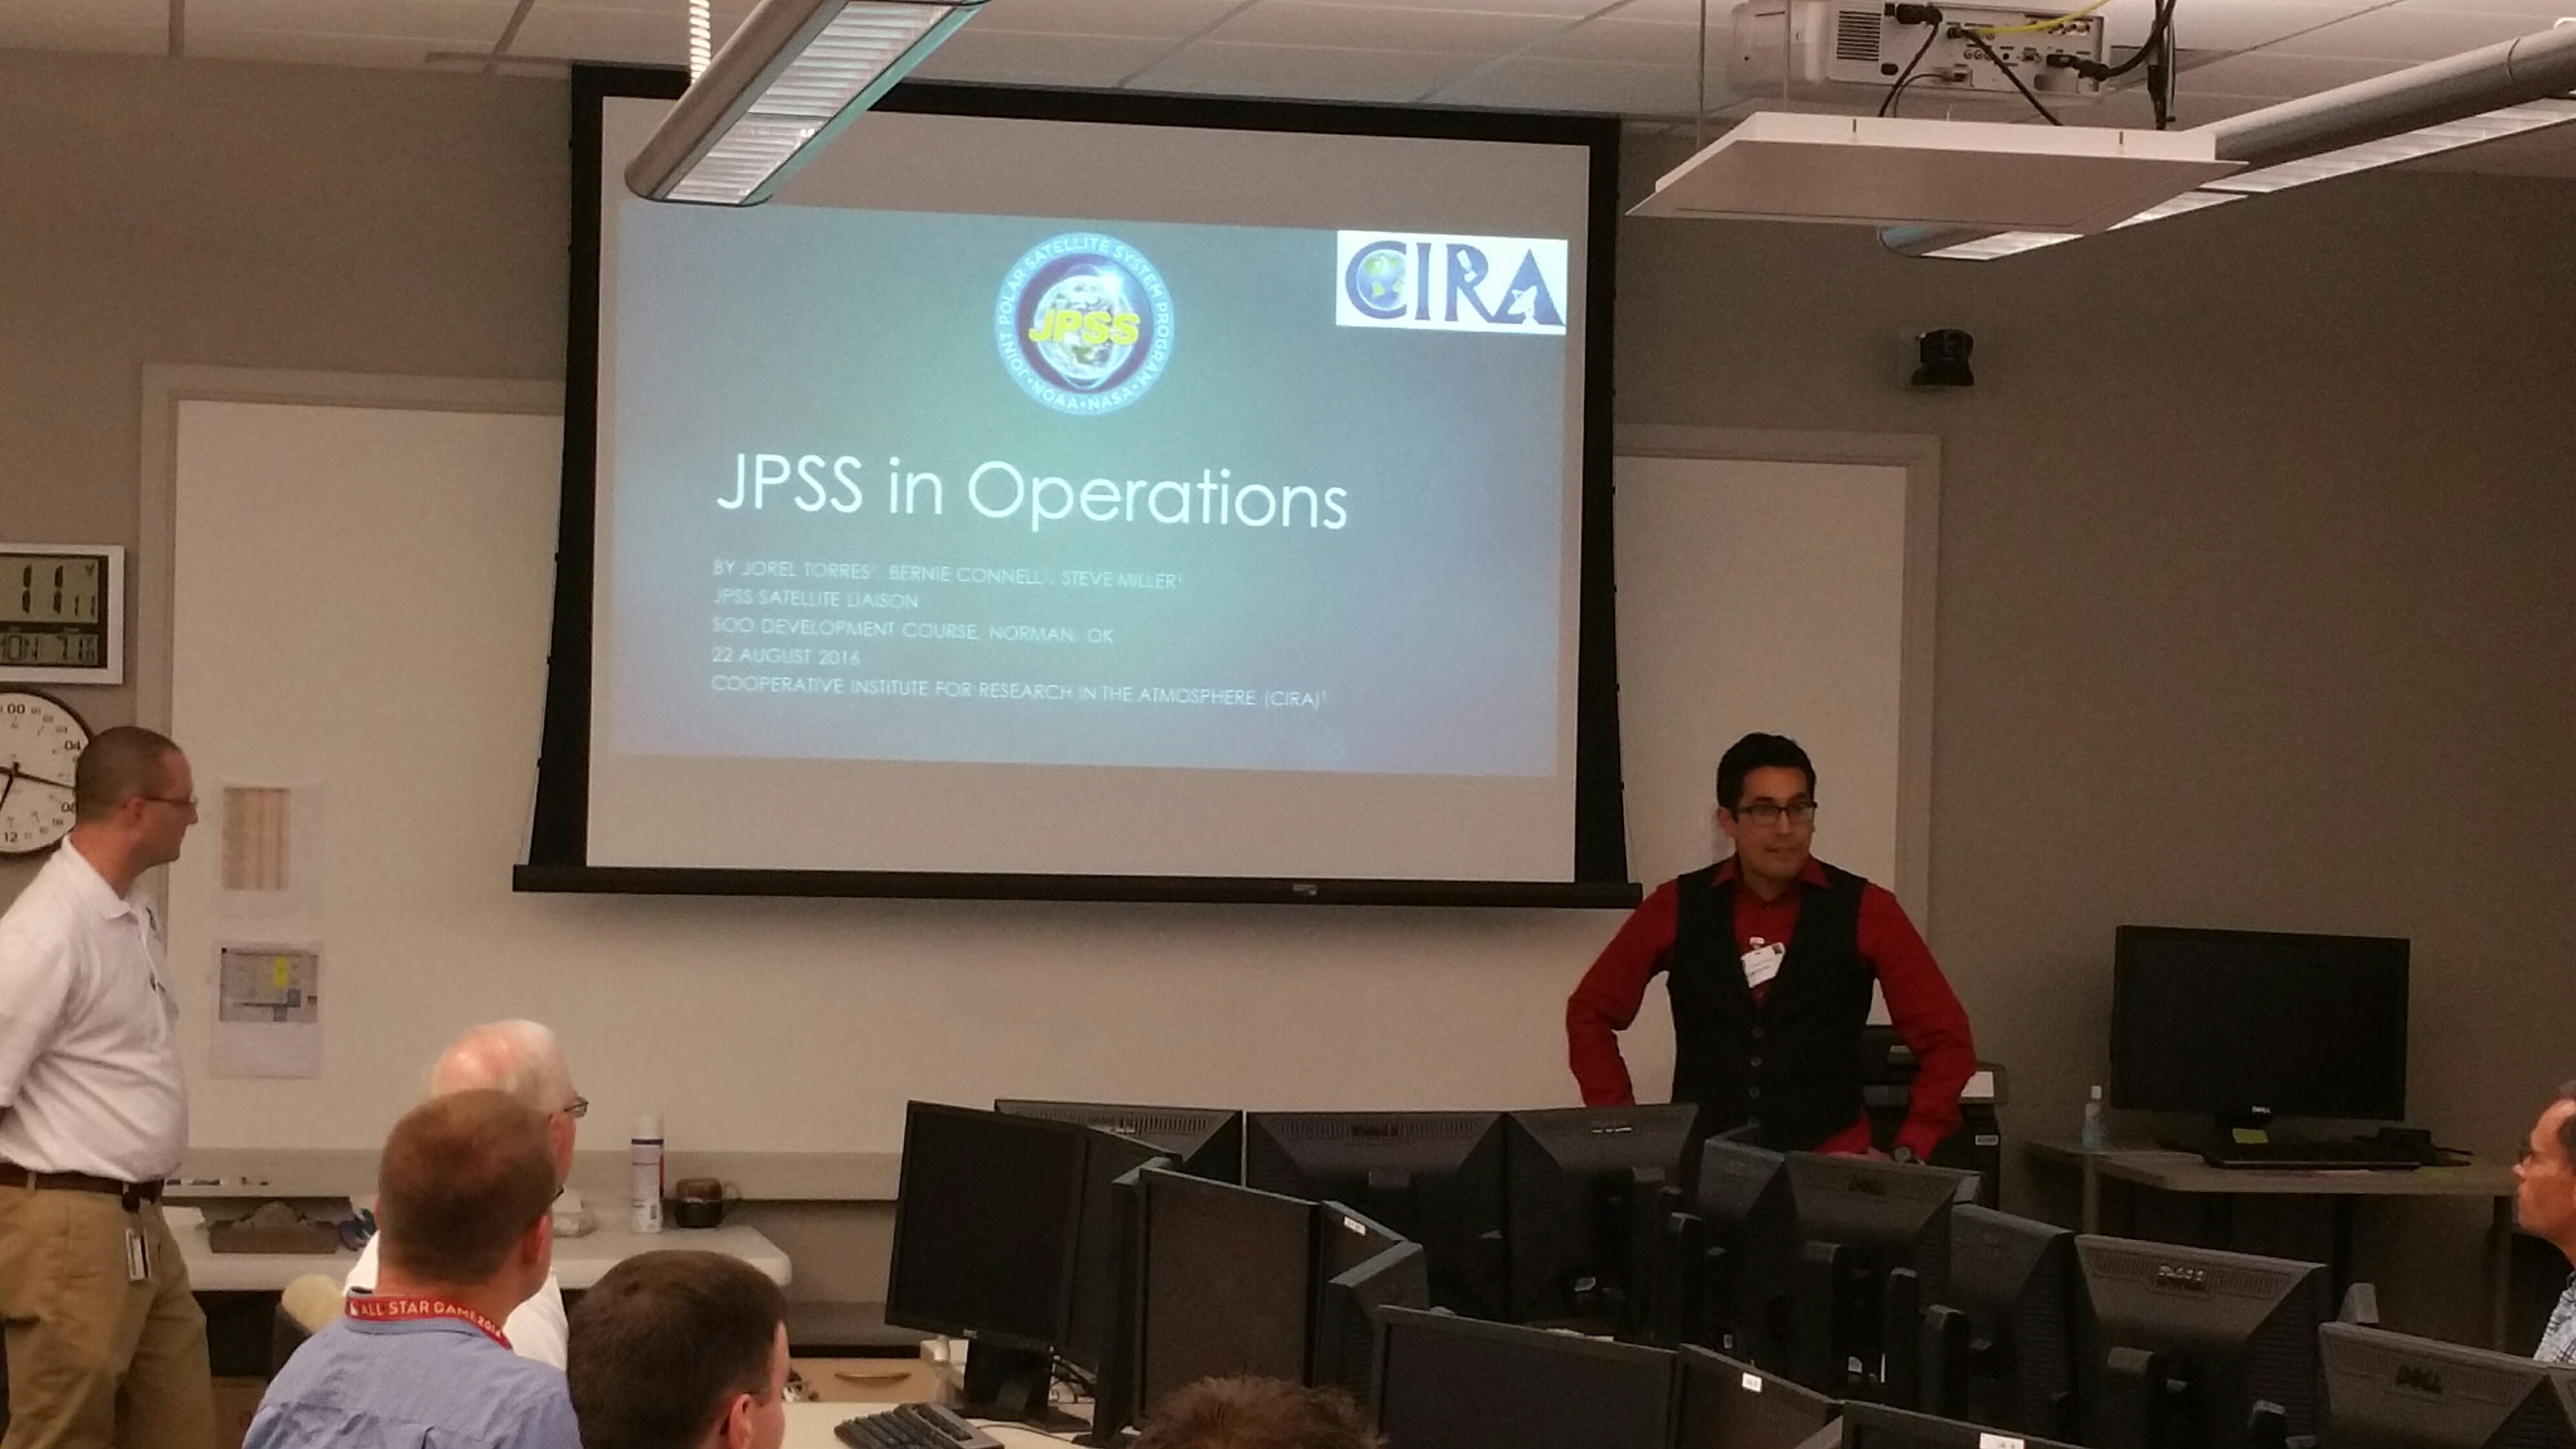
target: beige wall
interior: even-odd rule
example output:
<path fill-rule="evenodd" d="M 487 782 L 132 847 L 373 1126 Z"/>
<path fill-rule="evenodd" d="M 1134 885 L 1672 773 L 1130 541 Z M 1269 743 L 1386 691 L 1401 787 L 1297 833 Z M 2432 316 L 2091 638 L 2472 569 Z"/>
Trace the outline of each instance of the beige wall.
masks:
<path fill-rule="evenodd" d="M 2410 934 L 2416 941 L 2415 1114 L 2447 1140 L 2495 1151 L 2519 1130 L 2537 1093 L 2576 1068 L 2559 1026 L 2576 1015 L 2576 832 L 2569 831 L 2576 501 L 2565 443 L 2576 416 L 2576 186 L 2449 175 L 2365 178 L 1980 268 L 1903 262 L 1842 229 L 1633 222 L 1621 244 L 1618 410 L 1622 422 L 1937 433 L 1944 439 L 1932 894 L 1936 944 L 1976 1017 L 1983 1052 L 2010 1065 L 2014 1132 L 2062 1132 L 2101 1065 L 2110 927 L 2123 920 Z M 565 223 L 564 88 L 532 81 L 0 53 L 0 511 L 0 534 L 134 542 L 139 369 L 183 362 L 537 379 L 560 374 Z M 1917 397 L 1897 386 L 1904 335 L 1937 324 L 1974 331 L 1981 385 L 1965 396 Z M 130 690 L 76 698 L 94 725 L 130 717 Z M 997 917 L 1062 931 L 1054 907 Z M 2425 1288 L 2424 1321 L 2466 1322 Z"/>

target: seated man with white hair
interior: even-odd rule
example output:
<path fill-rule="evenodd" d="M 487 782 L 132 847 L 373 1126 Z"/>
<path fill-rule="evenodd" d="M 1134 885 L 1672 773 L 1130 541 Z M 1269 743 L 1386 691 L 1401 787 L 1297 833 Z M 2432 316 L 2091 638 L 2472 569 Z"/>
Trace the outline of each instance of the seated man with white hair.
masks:
<path fill-rule="evenodd" d="M 428 1095 L 433 1098 L 471 1089 L 500 1090 L 544 1116 L 560 1191 L 571 1169 L 578 1120 L 587 1113 L 588 1103 L 575 1092 L 568 1067 L 553 1031 L 533 1021 L 511 1020 L 475 1026 L 447 1048 L 432 1066 L 428 1076 Z M 563 1369 L 567 1358 L 567 1315 L 559 1278 L 550 1270 L 541 1288 L 511 1312 L 503 1328 L 510 1346 L 519 1356 Z M 343 1285 L 349 1295 L 372 1294 L 378 1278 L 378 1241 L 370 1240 Z"/>

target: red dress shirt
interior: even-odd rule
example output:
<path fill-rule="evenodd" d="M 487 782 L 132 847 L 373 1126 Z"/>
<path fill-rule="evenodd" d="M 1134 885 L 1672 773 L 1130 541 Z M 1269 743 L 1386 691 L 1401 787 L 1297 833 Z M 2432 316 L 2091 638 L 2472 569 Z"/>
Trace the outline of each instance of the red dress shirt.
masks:
<path fill-rule="evenodd" d="M 1895 1142 L 1923 1158 L 1959 1125 L 1958 1096 L 1976 1065 L 1968 1018 L 1925 943 L 1892 893 L 1873 883 L 1865 885 L 1858 912 L 1857 949 L 1876 975 L 1896 1030 L 1919 1062 L 1908 1116 Z M 1628 918 L 1568 999 L 1567 1014 L 1569 1062 L 1587 1105 L 1623 1105 L 1635 1102 L 1634 1087 L 1616 1037 L 1635 1020 L 1651 977 L 1667 968 L 1677 929 L 1677 883 L 1668 881 L 1654 890 Z M 1733 892 L 1736 951 L 1751 950 L 1753 941 L 1788 943 L 1794 935 L 1804 891 L 1792 890 L 1773 902 L 1742 888 Z M 1819 1147 L 1827 1153 L 1862 1153 L 1871 1145 L 1867 1115 Z M 1800 877 L 1810 885 L 1826 885 L 1823 869 L 1811 857 Z M 1718 867 L 1717 881 L 1733 880 L 1737 867 L 1731 858 Z M 1768 982 L 1753 989 L 1757 1001 L 1768 994 Z"/>

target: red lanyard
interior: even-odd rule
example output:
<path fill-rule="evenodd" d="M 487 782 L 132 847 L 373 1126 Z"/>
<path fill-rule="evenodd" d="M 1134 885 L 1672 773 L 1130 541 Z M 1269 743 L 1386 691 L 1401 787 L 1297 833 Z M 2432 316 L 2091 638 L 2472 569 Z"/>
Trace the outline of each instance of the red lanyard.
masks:
<path fill-rule="evenodd" d="M 472 1326 L 506 1349 L 511 1346 L 501 1328 L 474 1310 L 445 1300 L 422 1296 L 382 1296 L 354 1294 L 346 1298 L 345 1309 L 350 1318 L 372 1322 L 402 1322 L 446 1318 L 460 1320 Z"/>

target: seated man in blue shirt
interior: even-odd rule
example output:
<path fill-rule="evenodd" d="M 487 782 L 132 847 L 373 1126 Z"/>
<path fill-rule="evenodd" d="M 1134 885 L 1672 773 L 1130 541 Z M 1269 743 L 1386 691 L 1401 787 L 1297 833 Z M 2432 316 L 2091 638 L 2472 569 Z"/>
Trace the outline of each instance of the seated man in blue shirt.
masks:
<path fill-rule="evenodd" d="M 779 1449 L 785 1433 L 784 1397 L 790 1362 L 783 1294 L 768 1278 L 739 1260 L 703 1251 L 655 1251 L 628 1258 L 605 1274 L 570 1316 L 567 1371 L 585 1449 Z"/>
<path fill-rule="evenodd" d="M 349 1300 L 346 1313 L 300 1347 L 269 1386 L 243 1443 L 249 1449 L 579 1449 L 579 1432 L 562 1372 L 513 1354 L 500 1326 L 516 1307 L 544 1284 L 550 1271 L 556 1170 L 543 1116 L 499 1090 L 471 1090 L 431 1099 L 397 1121 L 380 1158 L 377 1213 L 383 1242 L 376 1292 Z"/>

